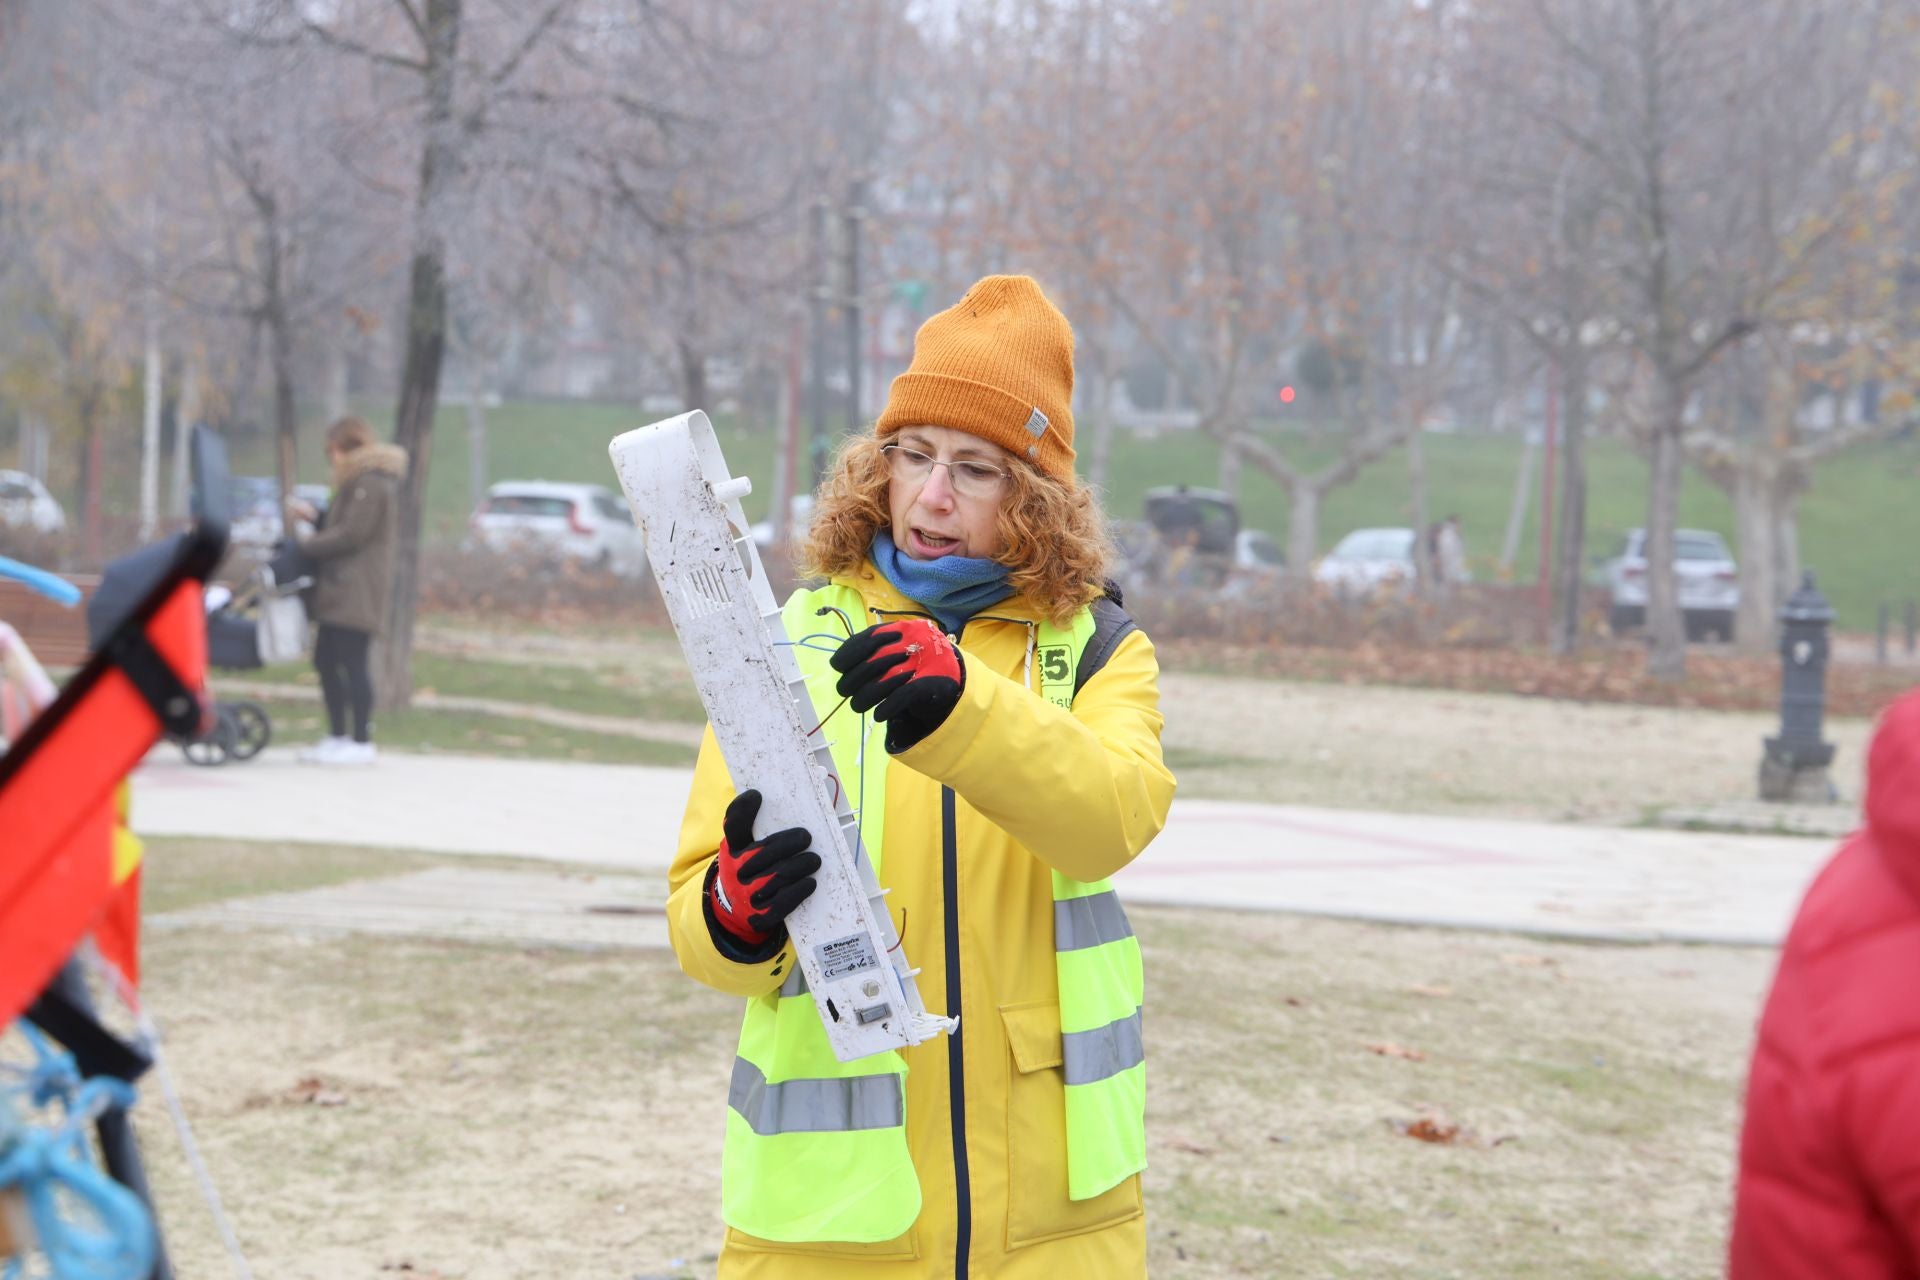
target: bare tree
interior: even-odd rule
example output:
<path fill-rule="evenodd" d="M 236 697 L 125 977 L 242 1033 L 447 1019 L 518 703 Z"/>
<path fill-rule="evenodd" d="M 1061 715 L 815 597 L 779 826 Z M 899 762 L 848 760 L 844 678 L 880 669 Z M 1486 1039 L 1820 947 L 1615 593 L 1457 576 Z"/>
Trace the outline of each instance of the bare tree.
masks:
<path fill-rule="evenodd" d="M 1779 307 L 1817 243 L 1782 245 L 1776 215 L 1806 187 L 1808 155 L 1797 146 L 1776 148 L 1775 112 L 1814 80 L 1849 6 L 1770 0 L 1532 0 L 1530 16 L 1548 56 L 1571 77 L 1588 109 L 1552 121 L 1566 145 L 1592 164 L 1602 183 L 1598 236 L 1620 247 L 1603 304 L 1621 325 L 1624 342 L 1637 355 L 1645 380 L 1651 477 L 1647 518 L 1649 674 L 1677 681 L 1685 672 L 1685 641 L 1676 589 L 1674 536 L 1686 425 L 1695 412 L 1700 378 L 1727 349 L 1752 334 Z"/>
<path fill-rule="evenodd" d="M 297 39 L 348 61 L 403 74 L 412 89 L 388 121 L 414 145 L 417 164 L 411 190 L 412 224 L 403 334 L 403 363 L 395 421 L 395 441 L 409 453 L 409 470 L 401 491 L 399 547 L 394 570 L 392 624 L 382 653 L 381 696 L 389 705 L 408 706 L 412 692 L 411 663 L 423 514 L 446 345 L 450 238 L 475 171 L 486 168 L 478 154 L 492 132 L 510 132 L 509 118 L 542 112 L 547 105 L 529 68 L 560 42 L 555 36 L 574 8 L 575 0 L 548 0 L 536 6 L 490 5 L 477 0 L 349 0 L 322 14 L 285 0 L 259 38 L 270 40 Z"/>

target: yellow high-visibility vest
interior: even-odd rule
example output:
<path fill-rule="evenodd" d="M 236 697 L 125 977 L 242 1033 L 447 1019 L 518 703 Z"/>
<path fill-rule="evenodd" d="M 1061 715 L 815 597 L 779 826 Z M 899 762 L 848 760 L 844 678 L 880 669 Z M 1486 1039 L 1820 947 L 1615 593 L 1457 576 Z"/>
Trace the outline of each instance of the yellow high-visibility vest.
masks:
<path fill-rule="evenodd" d="M 922 1199 L 905 1136 L 905 1062 L 892 1050 L 845 1064 L 835 1059 L 798 965 L 777 992 L 748 1000 L 730 1086 L 723 1164 L 723 1216 L 731 1227 L 765 1239 L 789 1242 L 882 1242 L 904 1234 L 918 1217 Z M 1062 1036 L 1070 1199 L 1089 1199 L 1145 1168 L 1145 1071 L 1141 1021 L 1144 987 L 1139 944 L 1109 882 L 1075 881 L 1053 872 L 1055 954 Z M 1131 624 L 1115 609 L 1120 629 L 1100 621 L 1089 607 L 1063 628 L 1041 622 L 1034 632 L 1029 686 L 1057 705 L 1070 708 L 1091 646 L 1099 666 Z M 837 770 L 847 786 L 859 788 L 860 834 L 877 875 L 884 867 L 885 726 L 871 721 L 863 733 L 839 733 L 831 744 Z M 836 608 L 857 627 L 873 622 L 858 590 L 838 583 L 794 593 L 782 614 L 790 638 L 839 630 L 822 624 Z M 793 652 L 819 715 L 824 719 L 839 703 L 827 645 L 796 644 Z"/>

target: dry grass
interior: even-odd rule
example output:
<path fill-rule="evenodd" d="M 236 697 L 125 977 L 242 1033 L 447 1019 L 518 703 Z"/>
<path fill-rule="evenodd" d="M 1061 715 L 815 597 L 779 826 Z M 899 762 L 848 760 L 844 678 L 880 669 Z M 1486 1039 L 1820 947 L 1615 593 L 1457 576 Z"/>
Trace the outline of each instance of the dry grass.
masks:
<path fill-rule="evenodd" d="M 1640 821 L 1650 809 L 1753 797 L 1763 737 L 1778 731 L 1776 719 L 1758 714 L 1577 703 L 1509 695 L 1306 683 L 1170 672 L 1162 677 L 1165 740 L 1185 796 L 1439 814 L 1488 815 L 1624 824 Z M 1845 797 L 1861 796 L 1867 721 L 1829 721 L 1826 735 L 1839 749 L 1832 775 Z"/>
<path fill-rule="evenodd" d="M 1148 1175 L 1153 1275 L 1183 1277 L 1697 1277 L 1716 1273 L 1724 1230 L 1739 1091 L 1753 1012 L 1772 960 L 1760 951 L 1576 946 L 1265 915 L 1141 909 L 1133 913 L 1148 959 L 1152 1166 Z M 667 953 L 582 954 L 405 942 L 167 931 L 150 938 L 146 994 L 169 1030 L 169 1057 L 257 1274 L 295 1280 L 414 1268 L 423 1277 L 711 1275 L 717 1239 L 719 1137 L 738 1004 L 685 980 Z M 226 1264 L 152 1102 L 143 1125 L 180 1275 L 216 1276 Z M 247 847 L 155 842 L 154 894 L 195 902 L 252 860 Z M 306 849 L 260 853 L 250 889 L 366 874 L 376 854 Z M 1478 1141 L 1428 1146 L 1390 1127 L 1429 1114 L 1451 1118 Z M 1373 1053 L 1367 1046 L 1401 1046 L 1422 1059 Z"/>
<path fill-rule="evenodd" d="M 1616 824 L 1640 822 L 1653 809 L 1752 798 L 1763 737 L 1778 731 L 1773 715 L 1544 699 L 1504 694 L 1282 680 L 1169 669 L 1161 677 L 1166 746 L 1184 796 L 1438 814 L 1495 815 Z M 665 712 L 657 700 L 690 687 L 678 644 L 660 632 L 531 634 L 442 623 L 423 635 L 446 691 L 466 691 L 484 678 L 504 671 L 491 695 L 617 713 L 635 698 L 651 699 L 649 714 L 698 715 L 683 708 Z M 1827 735 L 1840 748 L 1833 775 L 1844 796 L 1859 797 L 1868 721 L 1842 718 L 1828 722 Z M 600 758 L 601 745 L 574 744 L 576 758 Z M 483 736 L 470 735 L 460 750 L 494 750 Z"/>

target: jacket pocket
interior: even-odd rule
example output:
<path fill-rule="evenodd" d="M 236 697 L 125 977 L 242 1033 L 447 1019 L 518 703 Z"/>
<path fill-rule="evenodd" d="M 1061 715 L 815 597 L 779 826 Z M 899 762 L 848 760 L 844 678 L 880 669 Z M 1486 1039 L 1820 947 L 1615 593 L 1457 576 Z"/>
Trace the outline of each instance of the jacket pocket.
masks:
<path fill-rule="evenodd" d="M 878 1261 L 911 1261 L 919 1258 L 916 1233 L 912 1228 L 893 1240 L 874 1243 L 835 1242 L 790 1242 L 767 1240 L 727 1226 L 723 1248 L 748 1253 L 764 1253 Z"/>
<path fill-rule="evenodd" d="M 1008 1108 L 1008 1249 L 1096 1230 L 1132 1219 L 1143 1212 L 1140 1178 L 1135 1174 L 1096 1197 L 1081 1201 L 1069 1200 L 1062 1036 L 1058 1003 L 1048 1002 L 1001 1007 L 1010 1053 Z"/>

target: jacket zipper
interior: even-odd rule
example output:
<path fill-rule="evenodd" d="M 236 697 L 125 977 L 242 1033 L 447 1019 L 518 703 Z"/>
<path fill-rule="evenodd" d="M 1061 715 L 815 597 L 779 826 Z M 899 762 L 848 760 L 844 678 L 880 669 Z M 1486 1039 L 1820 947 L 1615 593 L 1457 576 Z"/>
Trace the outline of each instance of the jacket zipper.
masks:
<path fill-rule="evenodd" d="M 955 1279 L 967 1280 L 970 1248 L 971 1222 L 971 1198 L 967 1147 L 963 1025 L 947 1036 L 949 1075 L 950 1124 L 955 1184 Z M 946 1011 L 949 1017 L 959 1017 L 961 1005 L 957 838 L 954 791 L 946 786 L 941 787 L 943 920 L 945 937 Z M 922 617 L 941 625 L 931 614 L 916 610 L 885 610 L 869 606 L 871 614 L 882 621 L 905 616 Z"/>
<path fill-rule="evenodd" d="M 955 1278 L 965 1280 L 969 1273 L 971 1222 L 971 1197 L 966 1130 L 964 1024 L 948 1035 L 950 1121 L 955 1181 Z M 943 914 L 944 918 L 947 1016 L 958 1017 L 962 1005 L 956 805 L 956 795 L 950 787 L 942 786 Z M 904 616 L 931 617 L 921 611 L 871 609 L 881 619 Z M 1032 625 L 1021 620 L 983 616 L 993 620 L 1029 626 L 1029 663 L 1031 659 Z M 964 622 L 953 638 L 957 643 L 968 622 Z"/>
<path fill-rule="evenodd" d="M 964 1280 L 968 1273 L 971 1224 L 971 1203 L 966 1128 L 963 1026 L 957 1026 L 948 1036 L 950 1115 L 956 1194 L 956 1217 L 955 1280 Z M 954 791 L 942 786 L 943 876 L 947 1016 L 958 1017 L 961 1003 L 957 840 Z"/>

